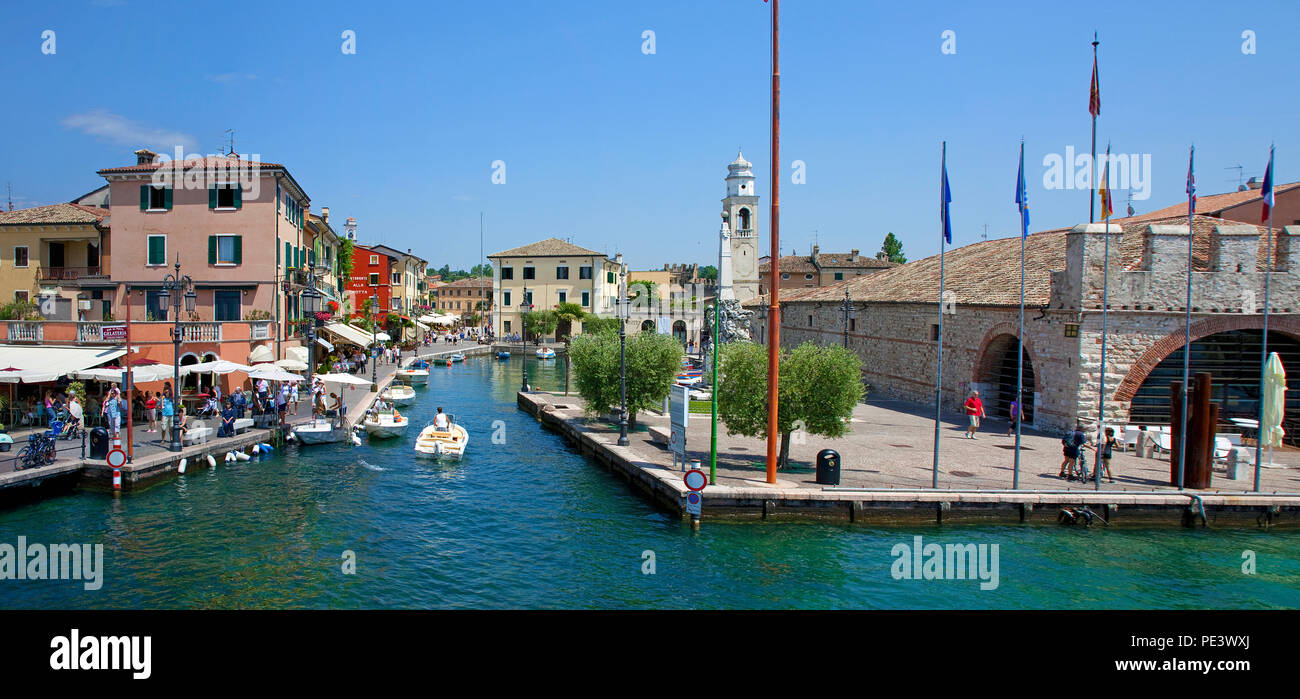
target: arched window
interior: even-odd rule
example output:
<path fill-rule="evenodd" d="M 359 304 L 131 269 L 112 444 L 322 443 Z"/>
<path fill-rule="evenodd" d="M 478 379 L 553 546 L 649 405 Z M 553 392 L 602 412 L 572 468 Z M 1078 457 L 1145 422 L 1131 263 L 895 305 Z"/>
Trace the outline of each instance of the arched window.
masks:
<path fill-rule="evenodd" d="M 739 211 L 739 225 L 738 230 L 748 230 L 751 228 L 750 221 L 750 212 L 748 208 L 741 208 Z"/>

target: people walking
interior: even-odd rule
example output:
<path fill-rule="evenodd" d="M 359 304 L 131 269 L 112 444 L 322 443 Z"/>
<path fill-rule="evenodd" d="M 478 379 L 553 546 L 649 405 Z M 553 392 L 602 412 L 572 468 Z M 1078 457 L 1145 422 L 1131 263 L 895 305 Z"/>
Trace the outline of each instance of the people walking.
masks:
<path fill-rule="evenodd" d="M 158 398 L 153 391 L 146 391 L 144 404 L 147 426 L 146 433 L 156 433 L 158 430 L 157 416 L 158 412 Z"/>
<path fill-rule="evenodd" d="M 1062 439 L 1063 451 L 1063 460 L 1057 477 L 1068 478 L 1073 476 L 1077 466 L 1080 450 L 1087 440 L 1083 432 L 1082 423 L 1077 423 L 1074 432 Z"/>
<path fill-rule="evenodd" d="M 1101 467 L 1104 471 L 1105 475 L 1110 483 L 1114 483 L 1110 468 L 1110 464 L 1116 442 L 1114 429 L 1107 426 L 1104 430 L 1104 437 L 1100 446 L 1100 451 Z"/>
<path fill-rule="evenodd" d="M 172 434 L 173 424 L 175 417 L 175 404 L 174 397 L 171 390 L 170 385 L 166 385 L 161 403 L 162 429 L 162 442 L 170 442 Z"/>
<path fill-rule="evenodd" d="M 972 390 L 964 404 L 965 412 L 968 419 L 968 425 L 966 429 L 966 438 L 975 439 L 975 434 L 979 427 L 980 421 L 985 415 L 984 407 L 980 398 L 978 390 Z"/>
<path fill-rule="evenodd" d="M 1020 419 L 1020 406 L 1019 401 L 1013 399 L 1010 404 L 1008 412 L 1009 418 L 1008 430 L 1007 431 L 1006 436 L 1013 436 L 1016 430 L 1016 426 Z"/>
<path fill-rule="evenodd" d="M 289 390 L 290 390 L 289 400 L 292 406 L 291 414 L 295 416 L 297 415 L 299 400 L 299 387 L 297 382 L 291 382 Z"/>

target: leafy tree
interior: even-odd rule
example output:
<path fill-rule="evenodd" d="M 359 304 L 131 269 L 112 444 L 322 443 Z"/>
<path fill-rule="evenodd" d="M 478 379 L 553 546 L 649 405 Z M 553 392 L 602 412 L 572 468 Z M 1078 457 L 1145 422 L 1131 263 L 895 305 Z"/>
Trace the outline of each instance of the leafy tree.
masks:
<path fill-rule="evenodd" d="M 605 317 L 597 315 L 593 313 L 587 313 L 582 318 L 582 324 L 583 334 L 613 333 L 617 333 L 619 328 L 619 320 L 615 317 Z"/>
<path fill-rule="evenodd" d="M 848 430 L 847 421 L 863 393 L 860 369 L 861 363 L 857 355 L 839 345 L 818 346 L 812 343 L 804 343 L 791 352 L 783 352 L 780 363 L 778 426 L 782 437 L 778 466 L 782 469 L 788 467 L 790 436 L 797 426 L 809 433 L 832 438 L 842 437 Z M 767 349 L 752 342 L 735 342 L 720 346 L 720 384 L 718 392 L 719 420 L 725 424 L 729 434 L 767 438 Z"/>
<path fill-rule="evenodd" d="M 634 427 L 637 412 L 661 406 L 680 368 L 684 350 L 672 336 L 652 333 L 628 335 L 626 339 L 626 376 L 629 425 Z M 599 415 L 620 410 L 620 340 L 616 334 L 607 332 L 587 333 L 576 336 L 568 347 L 579 394 L 585 401 L 588 414 Z"/>
<path fill-rule="evenodd" d="M 353 256 L 354 248 L 354 242 L 350 239 L 345 238 L 340 242 L 340 246 L 337 259 L 338 269 L 338 277 L 344 280 L 349 280 L 354 264 Z"/>
<path fill-rule="evenodd" d="M 899 264 L 906 263 L 907 259 L 903 252 L 903 247 L 901 241 L 891 232 L 889 232 L 883 242 L 881 250 L 881 258 Z"/>
<path fill-rule="evenodd" d="M 524 314 L 525 326 L 530 336 L 543 337 L 551 334 L 557 329 L 558 321 L 555 312 L 548 309 L 530 311 Z"/>
<path fill-rule="evenodd" d="M 0 305 L 0 320 L 39 320 L 43 318 L 39 309 L 39 305 L 34 302 L 21 300 L 16 300 L 5 304 Z"/>
<path fill-rule="evenodd" d="M 572 335 L 572 323 L 583 319 L 586 314 L 581 305 L 573 302 L 565 302 L 557 305 L 554 311 L 557 321 L 557 332 L 556 337 L 558 341 L 566 341 Z"/>
<path fill-rule="evenodd" d="M 704 279 L 717 280 L 718 278 L 718 270 L 716 266 L 711 265 L 707 265 L 700 268 L 698 272 L 700 278 Z"/>

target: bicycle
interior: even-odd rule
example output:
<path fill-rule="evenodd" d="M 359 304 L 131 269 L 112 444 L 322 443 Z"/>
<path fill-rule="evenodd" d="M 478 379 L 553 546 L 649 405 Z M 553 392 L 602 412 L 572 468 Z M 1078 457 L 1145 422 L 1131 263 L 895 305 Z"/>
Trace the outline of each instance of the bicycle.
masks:
<path fill-rule="evenodd" d="M 50 424 L 49 428 L 46 432 L 29 434 L 29 442 L 18 454 L 15 470 L 19 470 L 23 468 L 33 468 L 53 463 L 57 455 L 57 445 L 54 437 L 63 430 L 63 424 L 56 420 Z"/>
<path fill-rule="evenodd" d="M 1086 445 L 1080 445 L 1077 450 L 1077 455 L 1070 465 L 1067 470 L 1066 477 L 1067 481 L 1075 480 L 1076 476 L 1081 483 L 1087 483 L 1089 479 L 1089 471 L 1087 465 L 1087 457 L 1085 452 L 1089 447 Z"/>

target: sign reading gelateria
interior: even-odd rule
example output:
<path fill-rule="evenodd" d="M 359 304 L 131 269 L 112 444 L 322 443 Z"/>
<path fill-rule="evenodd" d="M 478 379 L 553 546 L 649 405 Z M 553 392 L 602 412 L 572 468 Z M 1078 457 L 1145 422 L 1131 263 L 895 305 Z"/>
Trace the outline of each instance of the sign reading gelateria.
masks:
<path fill-rule="evenodd" d="M 101 338 L 105 341 L 125 342 L 127 339 L 127 330 L 125 325 L 117 325 L 113 326 L 101 326 Z"/>

